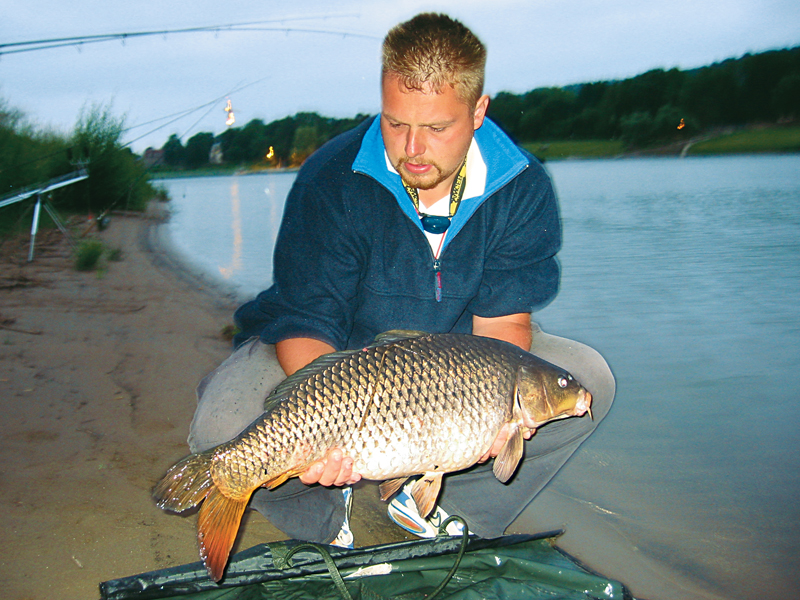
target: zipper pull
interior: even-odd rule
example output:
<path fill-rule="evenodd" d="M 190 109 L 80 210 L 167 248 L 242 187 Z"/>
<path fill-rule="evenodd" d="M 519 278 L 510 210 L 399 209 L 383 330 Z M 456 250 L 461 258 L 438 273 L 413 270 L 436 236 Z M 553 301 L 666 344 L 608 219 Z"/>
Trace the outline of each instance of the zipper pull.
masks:
<path fill-rule="evenodd" d="M 439 260 L 435 259 L 433 265 L 435 273 L 435 297 L 437 302 L 441 302 L 442 294 L 441 264 Z"/>

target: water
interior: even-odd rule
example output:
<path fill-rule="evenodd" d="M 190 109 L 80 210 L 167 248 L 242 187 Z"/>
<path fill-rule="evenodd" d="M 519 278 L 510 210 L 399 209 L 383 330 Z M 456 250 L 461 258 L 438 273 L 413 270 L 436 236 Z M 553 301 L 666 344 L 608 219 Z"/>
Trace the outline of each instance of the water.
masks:
<path fill-rule="evenodd" d="M 172 217 L 168 224 L 169 237 L 177 249 L 208 275 L 229 285 L 243 298 L 253 297 L 271 284 L 273 248 L 282 216 L 284 202 L 295 177 L 294 172 L 242 176 L 187 178 L 162 180 L 170 192 Z"/>
<path fill-rule="evenodd" d="M 619 383 L 615 405 L 604 423 L 515 525 L 516 530 L 567 529 L 560 545 L 595 569 L 627 583 L 638 597 L 659 600 L 678 598 L 794 598 L 800 586 L 800 435 L 800 184 L 800 156 L 746 157 L 727 158 L 659 159 L 560 162 L 547 164 L 558 190 L 564 222 L 565 244 L 560 256 L 563 272 L 560 296 L 535 317 L 546 331 L 580 340 L 598 349 L 608 360 Z M 246 297 L 265 287 L 271 276 L 269 264 L 284 194 L 293 178 L 291 174 L 167 181 L 178 212 L 169 227 L 176 242 L 208 269 L 236 284 Z"/>

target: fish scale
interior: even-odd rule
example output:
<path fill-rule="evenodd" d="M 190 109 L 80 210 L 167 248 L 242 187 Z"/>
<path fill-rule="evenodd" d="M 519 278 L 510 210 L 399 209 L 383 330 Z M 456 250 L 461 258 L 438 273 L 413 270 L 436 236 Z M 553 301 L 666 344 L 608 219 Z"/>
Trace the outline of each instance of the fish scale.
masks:
<path fill-rule="evenodd" d="M 431 510 L 440 489 L 442 474 L 471 467 L 489 450 L 503 425 L 510 425 L 508 439 L 495 460 L 494 473 L 502 482 L 510 479 L 523 454 L 522 431 L 524 424 L 539 426 L 550 420 L 581 415 L 589 411 L 592 396 L 568 373 L 508 343 L 469 335 L 390 332 L 365 349 L 325 355 L 283 381 L 265 401 L 265 412 L 233 440 L 200 454 L 192 455 L 174 465 L 153 491 L 160 507 L 180 512 L 203 502 L 198 516 L 198 537 L 202 557 L 213 579 L 220 579 L 249 495 L 260 486 L 275 487 L 290 477 L 300 475 L 313 462 L 326 456 L 329 450 L 337 447 L 353 459 L 353 471 L 367 479 L 388 480 L 386 490 L 394 490 L 408 475 L 424 475 L 415 485 L 414 497 L 424 517 Z"/>

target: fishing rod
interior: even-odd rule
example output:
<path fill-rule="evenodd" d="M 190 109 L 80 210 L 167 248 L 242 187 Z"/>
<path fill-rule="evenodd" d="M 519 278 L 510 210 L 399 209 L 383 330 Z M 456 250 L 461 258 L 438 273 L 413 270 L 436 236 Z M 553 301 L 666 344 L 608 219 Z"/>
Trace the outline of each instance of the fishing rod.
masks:
<path fill-rule="evenodd" d="M 341 30 L 307 27 L 278 26 L 262 27 L 266 24 L 288 21 L 351 17 L 360 15 L 354 14 L 336 14 L 332 15 L 312 15 L 281 18 L 259 21 L 168 29 L 100 34 L 53 38 L 0 44 L 0 56 L 4 55 L 50 49 L 68 46 L 81 46 L 85 44 L 119 40 L 124 42 L 128 39 L 150 36 L 163 36 L 174 34 L 231 31 L 248 32 L 261 31 L 298 32 L 376 39 L 380 37 L 371 34 Z"/>

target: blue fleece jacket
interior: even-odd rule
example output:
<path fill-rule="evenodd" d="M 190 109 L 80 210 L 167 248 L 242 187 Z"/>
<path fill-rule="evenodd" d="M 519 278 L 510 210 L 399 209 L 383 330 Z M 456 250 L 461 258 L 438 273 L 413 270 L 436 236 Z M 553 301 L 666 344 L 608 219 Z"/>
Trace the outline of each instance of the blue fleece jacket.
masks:
<path fill-rule="evenodd" d="M 418 217 L 398 175 L 388 170 L 377 116 L 328 142 L 305 162 L 288 196 L 274 254 L 274 284 L 235 312 L 235 321 L 242 331 L 234 341 L 235 345 L 257 334 L 268 344 L 292 337 L 308 337 L 325 341 L 338 350 L 366 346 L 378 333 L 392 329 L 471 333 L 473 315 L 494 317 L 540 309 L 556 296 L 560 271 L 555 256 L 561 245 L 561 229 L 557 203 L 549 177 L 538 160 L 518 147 L 488 118 L 474 135 L 488 171 L 484 195 L 463 200 L 452 222 L 436 265 Z M 437 269 L 440 273 L 440 296 L 437 300 Z"/>

